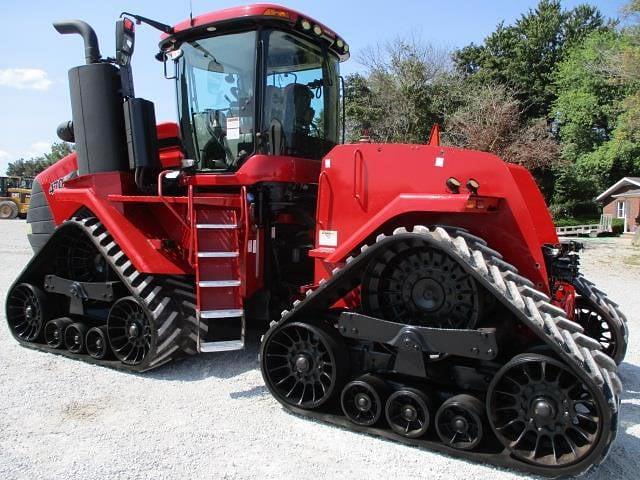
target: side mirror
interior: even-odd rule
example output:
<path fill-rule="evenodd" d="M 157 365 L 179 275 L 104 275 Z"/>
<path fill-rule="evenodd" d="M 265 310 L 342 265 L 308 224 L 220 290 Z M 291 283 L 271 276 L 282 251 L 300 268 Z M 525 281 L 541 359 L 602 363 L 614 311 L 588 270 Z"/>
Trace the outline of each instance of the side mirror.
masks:
<path fill-rule="evenodd" d="M 119 66 L 125 66 L 129 64 L 134 51 L 135 41 L 135 26 L 133 21 L 127 18 L 116 21 L 116 60 Z"/>

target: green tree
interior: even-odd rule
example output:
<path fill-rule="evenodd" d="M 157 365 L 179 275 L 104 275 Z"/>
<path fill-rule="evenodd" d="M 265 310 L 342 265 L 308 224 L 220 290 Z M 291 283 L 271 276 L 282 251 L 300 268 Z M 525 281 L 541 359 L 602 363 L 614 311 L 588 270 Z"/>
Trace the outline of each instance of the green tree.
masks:
<path fill-rule="evenodd" d="M 595 210 L 594 197 L 623 176 L 640 176 L 640 31 L 636 22 L 618 32 L 602 32 L 589 35 L 582 45 L 574 46 L 556 71 L 557 99 L 554 104 L 554 115 L 559 137 L 562 143 L 562 153 L 569 166 L 558 171 L 554 199 L 555 209 L 559 214 L 574 215 L 585 209 Z M 640 2 L 634 1 L 627 8 L 630 15 L 637 16 Z"/>
<path fill-rule="evenodd" d="M 387 142 L 399 142 L 424 143 L 433 124 L 441 121 L 440 95 L 442 82 L 450 73 L 448 53 L 440 50 L 411 38 L 405 39 L 400 38 L 379 46 L 367 49 L 360 58 L 360 62 L 367 68 L 366 74 L 358 74 L 347 77 L 345 85 L 346 110 L 348 121 L 348 138 L 355 141 L 365 129 L 376 139 Z"/>
<path fill-rule="evenodd" d="M 563 150 L 564 157 L 574 163 L 581 155 L 591 152 L 610 138 L 618 116 L 622 112 L 624 95 L 629 92 L 629 86 L 621 82 L 612 82 L 610 75 L 603 66 L 607 64 L 608 60 L 621 46 L 621 34 L 614 32 L 598 32 L 587 37 L 583 43 L 570 51 L 564 61 L 559 64 L 555 76 L 555 85 L 557 92 L 557 98 L 553 105 L 553 116 Z"/>
<path fill-rule="evenodd" d="M 65 142 L 59 142 L 52 144 L 50 152 L 43 155 L 26 159 L 21 158 L 8 164 L 7 171 L 8 176 L 34 177 L 51 165 L 74 151 L 73 145 Z"/>
<path fill-rule="evenodd" d="M 555 92 L 553 79 L 555 67 L 564 57 L 568 49 L 579 43 L 589 34 L 595 31 L 611 30 L 612 24 L 607 22 L 596 8 L 588 5 L 580 5 L 570 10 L 563 10 L 559 0 L 541 0 L 536 8 L 525 13 L 512 25 L 499 24 L 494 32 L 487 37 L 482 45 L 472 44 L 457 51 L 453 57 L 457 70 L 471 81 L 483 83 L 496 82 L 507 86 L 515 92 L 517 98 L 525 108 L 523 114 L 526 119 L 535 119 L 547 116 L 555 99 Z"/>

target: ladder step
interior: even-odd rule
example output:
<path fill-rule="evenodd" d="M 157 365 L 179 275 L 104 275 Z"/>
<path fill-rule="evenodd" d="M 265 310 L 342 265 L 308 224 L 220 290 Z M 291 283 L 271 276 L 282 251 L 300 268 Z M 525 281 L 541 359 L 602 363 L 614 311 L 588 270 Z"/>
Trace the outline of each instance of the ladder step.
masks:
<path fill-rule="evenodd" d="M 196 228 L 201 229 L 235 229 L 237 228 L 237 224 L 196 224 Z"/>
<path fill-rule="evenodd" d="M 234 258 L 239 256 L 239 252 L 227 251 L 223 251 L 217 252 L 210 251 L 206 252 L 198 252 L 198 258 Z"/>
<path fill-rule="evenodd" d="M 241 280 L 218 280 L 216 281 L 202 281 L 198 282 L 198 286 L 202 288 L 217 288 L 232 287 L 236 287 L 241 285 Z"/>
<path fill-rule="evenodd" d="M 232 340 L 230 341 L 208 342 L 200 342 L 200 351 L 204 353 L 213 352 L 220 352 L 227 351 L 240 350 L 244 348 L 244 340 Z"/>
<path fill-rule="evenodd" d="M 223 318 L 227 318 L 242 317 L 244 313 L 243 309 L 222 309 L 220 310 L 212 310 L 204 311 L 200 312 L 200 318 L 207 319 Z"/>

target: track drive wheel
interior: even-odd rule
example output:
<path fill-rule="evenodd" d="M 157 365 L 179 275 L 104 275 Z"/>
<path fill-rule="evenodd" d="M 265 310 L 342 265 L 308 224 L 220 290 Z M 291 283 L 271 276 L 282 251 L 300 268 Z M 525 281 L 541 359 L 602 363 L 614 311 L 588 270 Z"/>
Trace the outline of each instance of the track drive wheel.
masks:
<path fill-rule="evenodd" d="M 64 347 L 64 334 L 67 327 L 73 323 L 72 319 L 65 317 L 51 320 L 45 325 L 44 333 L 45 341 L 49 347 L 58 349 Z"/>
<path fill-rule="evenodd" d="M 382 415 L 384 405 L 389 395 L 389 387 L 383 380 L 373 375 L 367 374 L 347 384 L 342 391 L 341 398 L 341 406 L 344 413 L 350 421 L 357 425 L 368 426 L 376 424 L 380 419 Z"/>
<path fill-rule="evenodd" d="M 480 400 L 473 396 L 466 394 L 460 394 L 447 399 L 441 406 L 436 415 L 435 421 L 437 433 L 444 444 L 457 449 L 464 450 L 471 450 L 477 447 L 482 440 L 483 436 L 483 430 L 484 406 Z"/>
<path fill-rule="evenodd" d="M 423 392 L 419 390 L 411 388 L 404 388 L 395 392 L 388 398 L 385 409 L 385 413 L 387 421 L 394 432 L 405 437 L 412 438 L 417 438 L 423 436 L 429 428 L 432 409 L 432 404 L 428 396 Z"/>
<path fill-rule="evenodd" d="M 561 362 L 546 356 L 535 354 L 523 354 L 515 357 L 498 371 L 489 387 L 487 395 L 487 412 L 491 426 L 498 439 L 513 456 L 525 462 L 541 467 L 561 468 L 579 463 L 586 458 L 597 444 L 603 430 L 602 419 L 602 407 L 597 396 Z"/>
<path fill-rule="evenodd" d="M 6 302 L 7 320 L 12 333 L 21 340 L 27 342 L 34 342 L 40 337 L 44 325 L 48 319 L 46 309 L 46 298 L 44 292 L 39 288 L 33 285 L 26 283 L 22 283 L 17 285 L 10 291 Z"/>
<path fill-rule="evenodd" d="M 153 334 L 149 315 L 146 311 L 134 297 L 128 296 L 120 299 L 112 306 L 108 316 L 107 325 L 107 331 L 110 346 L 116 357 L 123 363 L 129 365 L 137 365 L 143 362 L 151 350 L 153 338 Z"/>
<path fill-rule="evenodd" d="M 285 324 L 268 334 L 263 342 L 261 352 L 261 367 L 264 380 L 272 394 L 281 402 L 296 407 L 306 409 L 314 409 L 326 403 L 339 392 L 343 384 L 347 363 L 346 350 L 341 339 L 332 327 L 319 324 L 297 322 Z"/>
<path fill-rule="evenodd" d="M 400 243 L 372 260 L 367 269 L 363 283 L 362 294 L 363 308 L 367 314 L 397 322 L 439 328 L 473 328 L 481 316 L 482 312 L 481 290 L 474 279 L 450 256 L 439 249 L 424 246 L 414 247 L 408 244 Z"/>
<path fill-rule="evenodd" d="M 585 335 L 589 336 L 599 342 L 603 351 L 615 361 L 618 365 L 623 361 L 626 354 L 627 347 L 627 343 L 625 339 L 624 325 L 620 324 L 602 313 L 600 309 L 596 308 L 590 300 L 583 297 L 576 298 L 575 317 L 575 321 L 583 327 Z"/>

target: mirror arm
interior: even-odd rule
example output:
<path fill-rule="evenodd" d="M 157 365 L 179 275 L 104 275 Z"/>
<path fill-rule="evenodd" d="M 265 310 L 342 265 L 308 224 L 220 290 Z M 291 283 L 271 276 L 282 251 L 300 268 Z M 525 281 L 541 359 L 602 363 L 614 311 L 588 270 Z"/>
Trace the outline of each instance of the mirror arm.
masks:
<path fill-rule="evenodd" d="M 165 33 L 169 35 L 174 34 L 174 28 L 168 25 L 145 17 L 127 12 L 122 12 L 120 17 L 128 16 L 134 18 L 138 24 L 144 23 Z"/>

